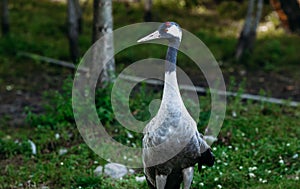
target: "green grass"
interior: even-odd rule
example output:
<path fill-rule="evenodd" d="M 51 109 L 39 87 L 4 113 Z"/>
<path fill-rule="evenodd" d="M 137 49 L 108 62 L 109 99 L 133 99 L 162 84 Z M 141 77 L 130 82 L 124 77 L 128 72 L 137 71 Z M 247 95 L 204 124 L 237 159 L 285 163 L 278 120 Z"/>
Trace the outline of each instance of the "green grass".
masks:
<path fill-rule="evenodd" d="M 71 79 L 66 80 L 62 88 L 63 79 L 71 75 L 70 71 L 50 66 L 46 64 L 17 56 L 17 51 L 26 51 L 64 60 L 69 60 L 68 46 L 65 23 L 66 19 L 66 4 L 47 1 L 26 0 L 21 2 L 10 4 L 11 28 L 11 34 L 7 37 L 0 37 L 0 91 L 6 91 L 6 86 L 13 84 L 15 90 L 29 90 L 39 94 L 44 94 L 43 100 L 46 105 L 42 114 L 33 114 L 31 106 L 24 110 L 27 114 L 27 122 L 23 125 L 16 128 L 7 126 L 7 117 L 0 118 L 0 188 L 40 188 L 44 186 L 55 188 L 147 188 L 145 182 L 135 182 L 135 176 L 141 176 L 142 172 L 138 169 L 136 174 L 127 176 L 121 180 L 113 180 L 103 176 L 95 176 L 92 171 L 99 165 L 104 165 L 106 161 L 97 156 L 84 142 L 79 134 L 74 121 L 71 105 Z M 299 180 L 300 168 L 299 158 L 292 158 L 300 154 L 300 124 L 300 109 L 285 106 L 273 105 L 265 103 L 243 102 L 238 97 L 229 100 L 227 110 L 226 118 L 217 143 L 213 145 L 214 152 L 216 156 L 216 164 L 211 168 L 204 168 L 201 173 L 196 172 L 193 183 L 192 188 L 218 188 L 218 184 L 224 188 L 251 188 L 255 189 L 282 188 L 297 188 Z M 235 9 L 236 3 L 225 3 L 217 10 L 198 11 L 202 8 L 195 8 L 188 12 L 184 7 L 171 1 L 155 1 L 153 14 L 156 21 L 174 20 L 203 40 L 213 53 L 218 61 L 224 61 L 222 68 L 224 72 L 233 67 L 245 67 L 248 71 L 260 69 L 267 72 L 286 72 L 296 80 L 300 78 L 298 65 L 300 57 L 298 52 L 300 39 L 296 36 L 286 34 L 273 30 L 266 33 L 259 33 L 254 52 L 242 65 L 236 64 L 232 57 L 236 43 L 237 35 L 241 25 L 242 9 L 237 11 L 228 10 L 224 16 L 224 10 Z M 110 98 L 110 88 L 97 91 L 97 111 L 102 122 L 110 133 L 117 141 L 127 144 L 127 131 L 118 124 L 111 109 Z M 165 56 L 164 51 L 154 45 L 144 46 L 140 45 L 126 50 L 116 56 L 117 67 L 118 71 L 132 62 L 149 56 L 160 58 Z M 149 119 L 148 105 L 151 100 L 160 97 L 160 93 L 155 93 L 150 89 L 141 87 L 136 89 L 137 93 L 132 94 L 130 102 L 131 109 L 136 112 L 136 118 L 142 120 Z M 124 4 L 114 3 L 114 24 L 115 28 L 142 21 L 143 11 L 141 4 L 131 4 L 128 10 Z M 90 47 L 91 33 L 92 9 L 89 5 L 84 12 L 84 30 L 80 37 L 81 55 Z M 200 98 L 201 108 L 199 130 L 203 132 L 210 114 L 209 98 L 205 96 Z M 188 58 L 181 54 L 178 58 L 179 65 L 193 72 L 194 66 L 188 66 L 191 62 Z M 134 137 L 128 142 L 137 146 L 141 145 L 141 134 L 133 133 Z M 28 139 L 32 140 L 37 146 L 37 155 L 32 155 Z M 68 151 L 65 155 L 59 156 L 58 150 L 65 147 Z M 39 91 L 42 85 L 45 89 L 54 88 L 58 91 Z M 54 138 L 57 133 L 61 135 L 59 139 Z"/>
<path fill-rule="evenodd" d="M 300 169 L 299 157 L 293 157 L 300 152 L 300 142 L 298 137 L 300 133 L 299 121 L 300 115 L 300 110 L 291 107 L 260 103 L 243 102 L 238 98 L 230 99 L 224 124 L 220 133 L 218 142 L 212 146 L 216 157 L 216 164 L 211 168 L 204 168 L 200 174 L 196 170 L 192 188 L 218 188 L 218 184 L 225 188 L 296 188 L 299 177 Z M 121 180 L 114 180 L 101 176 L 94 176 L 93 171 L 99 164 L 103 165 L 107 162 L 97 156 L 82 140 L 72 119 L 71 100 L 71 82 L 67 79 L 63 92 L 59 93 L 48 94 L 47 99 L 53 99 L 52 105 L 48 107 L 46 112 L 41 115 L 30 114 L 26 126 L 17 129 L 11 128 L 2 129 L 0 133 L 1 170 L 0 187 L 4 188 L 23 185 L 27 186 L 29 181 L 38 188 L 42 186 L 50 186 L 50 188 L 97 188 L 147 188 L 145 182 L 136 182 L 134 177 L 143 175 L 138 169 L 137 174 L 127 176 Z M 110 98 L 103 98 L 111 89 L 97 90 L 96 106 L 106 111 L 105 115 L 99 111 L 99 117 L 109 133 L 119 142 L 126 144 L 128 140 L 126 131 L 112 118 L 106 116 L 112 113 L 110 107 Z M 147 107 L 151 99 L 157 98 L 156 94 L 151 92 L 143 93 L 148 88 L 140 87 L 137 96 L 132 96 L 130 104 L 131 108 L 139 112 L 139 118 L 145 118 L 148 113 Z M 199 130 L 203 131 L 209 116 L 209 97 L 203 96 L 200 100 L 202 107 L 202 112 L 200 117 Z M 37 144 L 37 155 L 31 155 L 31 150 L 27 141 L 29 139 Z M 141 145 L 141 134 L 134 134 L 134 138 L 129 140 L 131 144 Z M 58 151 L 62 148 L 68 149 L 67 154 L 59 156 Z M 60 139 L 55 138 L 56 133 L 60 133 Z M 232 112 L 237 113 L 234 117 Z"/>

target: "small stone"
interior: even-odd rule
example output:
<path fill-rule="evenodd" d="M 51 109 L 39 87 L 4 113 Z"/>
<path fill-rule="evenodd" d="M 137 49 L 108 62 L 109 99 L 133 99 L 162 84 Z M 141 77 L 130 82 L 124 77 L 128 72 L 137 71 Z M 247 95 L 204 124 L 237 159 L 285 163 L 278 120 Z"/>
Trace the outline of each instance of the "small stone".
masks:
<path fill-rule="evenodd" d="M 101 166 L 97 166 L 97 167 L 94 171 L 94 175 L 96 176 L 100 176 L 101 175 L 103 171 L 103 167 Z"/>
<path fill-rule="evenodd" d="M 265 78 L 264 77 L 260 77 L 259 80 L 259 82 L 264 82 L 265 80 Z"/>
<path fill-rule="evenodd" d="M 112 178 L 119 179 L 126 175 L 128 172 L 128 171 L 125 165 L 115 163 L 109 163 L 105 165 L 104 170 L 104 174 Z"/>
<path fill-rule="evenodd" d="M 241 70 L 240 73 L 241 77 L 242 76 L 246 75 L 247 72 L 245 70 Z"/>

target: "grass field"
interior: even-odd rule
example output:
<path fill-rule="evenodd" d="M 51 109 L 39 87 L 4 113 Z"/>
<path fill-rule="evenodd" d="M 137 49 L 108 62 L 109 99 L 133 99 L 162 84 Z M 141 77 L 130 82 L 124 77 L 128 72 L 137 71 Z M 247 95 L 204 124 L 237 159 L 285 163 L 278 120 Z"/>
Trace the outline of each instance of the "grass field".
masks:
<path fill-rule="evenodd" d="M 26 51 L 62 60 L 69 60 L 65 23 L 66 19 L 66 4 L 44 0 L 39 1 L 28 0 L 10 4 L 11 21 L 12 25 L 10 37 L 0 37 L 0 80 L 1 104 L 16 103 L 16 99 L 21 99 L 20 106 L 25 107 L 17 115 L 7 108 L 7 114 L 1 114 L 0 121 L 0 188 L 147 188 L 146 183 L 136 181 L 135 177 L 143 175 L 140 169 L 118 181 L 102 176 L 95 176 L 93 172 L 98 165 L 103 165 L 107 162 L 98 156 L 85 144 L 77 130 L 73 116 L 71 101 L 72 71 L 18 56 L 17 52 Z M 212 147 L 217 163 L 211 168 L 204 167 L 201 173 L 195 172 L 192 188 L 250 188 L 254 189 L 297 188 L 299 184 L 300 166 L 299 160 L 300 148 L 300 107 L 291 107 L 251 101 L 243 101 L 239 97 L 229 98 L 225 121 L 217 141 Z M 218 60 L 224 73 L 232 73 L 230 69 L 253 71 L 260 70 L 265 73 L 284 74 L 299 82 L 299 37 L 285 34 L 282 30 L 271 29 L 266 33 L 259 33 L 254 54 L 243 64 L 237 64 L 232 57 L 238 32 L 242 24 L 243 9 L 224 13 L 225 8 L 232 5 L 225 4 L 217 9 L 207 10 L 200 7 L 187 12 L 181 7 L 173 3 L 168 4 L 163 1 L 155 1 L 154 19 L 158 21 L 174 20 L 203 40 Z M 119 142 L 141 145 L 141 134 L 133 133 L 134 138 L 128 139 L 126 130 L 119 125 L 110 106 L 110 88 L 97 90 L 96 106 L 99 117 L 106 128 Z M 164 58 L 164 51 L 156 46 L 139 47 L 128 50 L 116 56 L 117 67 L 118 71 L 132 62 L 149 56 Z M 119 2 L 114 5 L 114 24 L 116 28 L 129 24 L 142 21 L 143 11 L 140 4 L 131 4 L 129 8 Z M 150 117 L 148 106 L 151 100 L 160 97 L 160 93 L 153 92 L 146 87 L 140 87 L 131 98 L 130 107 L 137 112 L 136 118 L 144 120 Z M 90 45 L 92 12 L 89 5 L 84 12 L 84 29 L 80 39 L 81 52 L 84 53 Z M 200 120 L 198 127 L 203 133 L 210 115 L 210 96 L 200 96 L 201 109 Z M 193 67 L 188 66 L 191 61 L 180 54 L 178 61 L 180 66 L 189 68 L 186 73 L 192 73 Z M 245 86 L 232 80 L 226 87 L 243 91 Z M 33 155 L 28 139 L 37 145 L 37 154 Z M 18 116 L 26 117 L 26 121 L 10 125 Z M 263 24 L 273 19 L 272 14 L 263 21 Z M 59 155 L 60 149 L 67 149 L 67 154 Z M 270 14 L 269 10 L 264 14 Z"/>

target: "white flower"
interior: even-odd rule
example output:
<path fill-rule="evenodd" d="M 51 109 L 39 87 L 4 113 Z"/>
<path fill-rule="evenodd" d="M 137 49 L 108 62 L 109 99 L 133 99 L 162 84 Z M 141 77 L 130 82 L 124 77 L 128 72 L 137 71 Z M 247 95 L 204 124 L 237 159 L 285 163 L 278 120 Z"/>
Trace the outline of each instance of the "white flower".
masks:
<path fill-rule="evenodd" d="M 294 159 L 298 158 L 298 154 L 296 154 L 298 153 L 294 154 L 292 158 Z"/>
<path fill-rule="evenodd" d="M 257 167 L 255 166 L 253 167 L 249 167 L 248 170 L 251 171 L 257 170 Z"/>
<path fill-rule="evenodd" d="M 227 156 L 226 152 L 222 151 L 222 156 L 226 157 L 227 158 L 228 158 L 228 154 Z"/>
<path fill-rule="evenodd" d="M 217 176 L 214 180 L 214 181 L 218 181 L 219 179 Z"/>
<path fill-rule="evenodd" d="M 215 151 L 218 149 L 215 147 L 213 147 L 212 150 Z"/>
<path fill-rule="evenodd" d="M 64 163 L 62 162 L 60 162 L 60 165 L 64 165 Z"/>
<path fill-rule="evenodd" d="M 284 164 L 284 162 L 282 159 L 280 160 L 279 161 L 280 164 Z"/>
<path fill-rule="evenodd" d="M 290 145 L 290 143 L 288 143 L 285 145 L 289 147 Z"/>
<path fill-rule="evenodd" d="M 55 134 L 55 139 L 59 139 L 60 138 L 60 134 L 58 133 Z"/>
<path fill-rule="evenodd" d="M 267 180 L 265 179 L 261 181 L 263 182 L 261 183 L 267 183 Z"/>
<path fill-rule="evenodd" d="M 244 166 L 239 166 L 239 170 L 240 168 L 242 171 L 243 167 Z"/>
<path fill-rule="evenodd" d="M 237 117 L 237 113 L 234 111 L 232 111 L 232 115 L 233 117 Z"/>
<path fill-rule="evenodd" d="M 219 184 L 216 186 L 220 189 L 223 187 Z"/>
<path fill-rule="evenodd" d="M 145 176 L 141 176 L 141 177 L 136 176 L 135 179 L 137 182 L 144 182 L 146 180 Z"/>
<path fill-rule="evenodd" d="M 256 177 L 254 173 L 249 173 L 249 177 L 252 178 Z"/>
<path fill-rule="evenodd" d="M 134 138 L 134 137 L 131 133 L 127 131 L 127 137 L 130 138 Z"/>
<path fill-rule="evenodd" d="M 200 186 L 204 186 L 204 183 L 200 182 L 202 183 L 199 183 Z"/>

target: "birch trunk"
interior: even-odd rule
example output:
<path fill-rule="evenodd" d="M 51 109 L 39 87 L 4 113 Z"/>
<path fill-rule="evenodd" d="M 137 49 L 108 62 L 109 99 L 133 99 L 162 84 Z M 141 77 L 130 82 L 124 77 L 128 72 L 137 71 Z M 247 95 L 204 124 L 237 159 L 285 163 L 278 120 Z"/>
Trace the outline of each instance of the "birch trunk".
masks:
<path fill-rule="evenodd" d="M 73 62 L 77 62 L 79 58 L 79 51 L 78 40 L 79 32 L 78 34 L 79 29 L 78 22 L 78 18 L 76 9 L 76 5 L 75 5 L 77 0 L 68 0 L 68 30 L 69 46 L 70 50 L 71 58 Z"/>
<path fill-rule="evenodd" d="M 112 0 L 94 0 L 94 4 L 93 27 L 93 32 L 92 41 L 95 42 L 102 37 L 101 43 L 96 43 L 93 49 L 93 56 L 94 56 L 93 60 L 94 64 L 99 65 L 98 66 L 102 67 L 102 71 L 100 77 L 100 81 L 102 85 L 108 83 L 113 82 L 115 71 L 114 51 L 113 42 L 113 29 L 112 6 Z"/>
<path fill-rule="evenodd" d="M 1 13 L 2 21 L 2 34 L 4 35 L 8 34 L 10 29 L 9 22 L 9 15 L 8 4 L 8 0 L 2 0 L 2 8 L 1 6 L 2 11 L 1 9 L 2 15 Z"/>
<path fill-rule="evenodd" d="M 243 56 L 246 51 L 251 52 L 253 49 L 254 44 L 256 37 L 256 31 L 260 21 L 262 13 L 263 4 L 263 0 L 258 0 L 257 3 L 256 10 L 254 6 L 255 4 L 255 0 L 249 0 L 248 8 L 247 13 L 242 31 L 241 31 L 236 50 L 235 55 L 236 60 L 238 60 Z"/>

